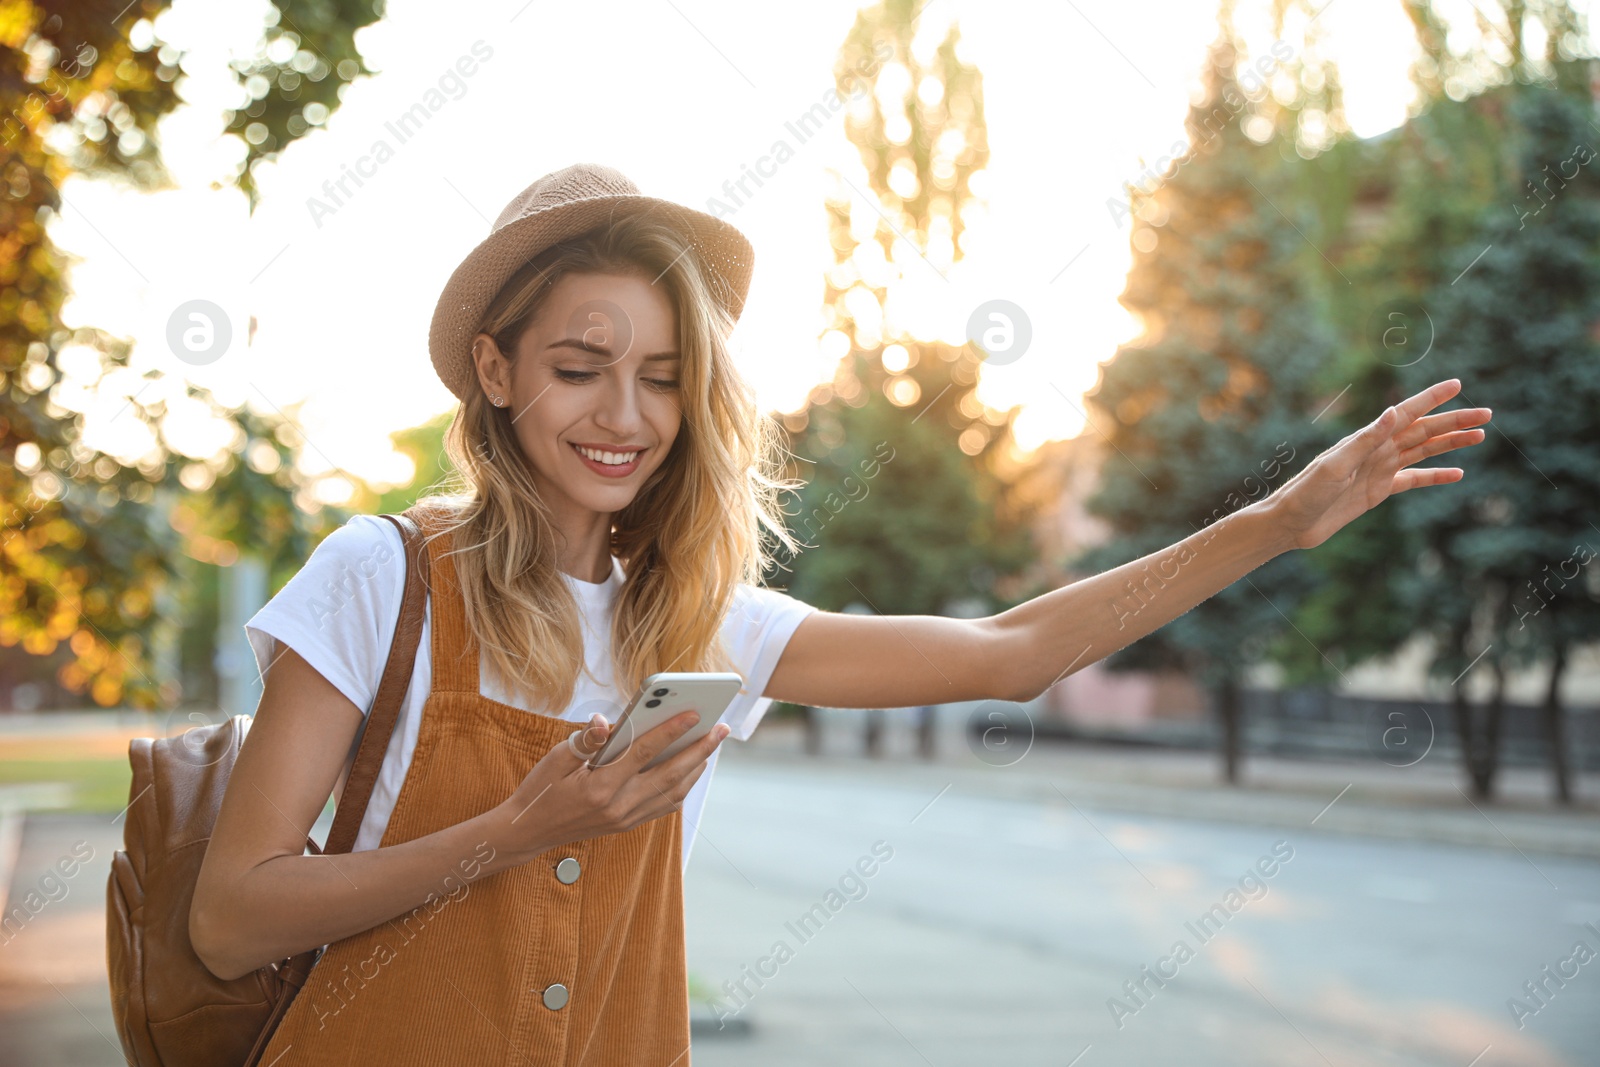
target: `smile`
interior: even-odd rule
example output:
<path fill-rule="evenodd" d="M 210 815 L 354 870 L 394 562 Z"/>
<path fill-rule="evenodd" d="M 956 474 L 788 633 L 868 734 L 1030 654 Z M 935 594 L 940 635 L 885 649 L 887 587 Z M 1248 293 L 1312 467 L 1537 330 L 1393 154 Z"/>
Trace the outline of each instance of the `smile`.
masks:
<path fill-rule="evenodd" d="M 632 473 L 637 467 L 643 448 L 626 451 L 609 451 L 591 448 L 571 443 L 573 449 L 591 469 L 605 476 L 618 477 Z"/>

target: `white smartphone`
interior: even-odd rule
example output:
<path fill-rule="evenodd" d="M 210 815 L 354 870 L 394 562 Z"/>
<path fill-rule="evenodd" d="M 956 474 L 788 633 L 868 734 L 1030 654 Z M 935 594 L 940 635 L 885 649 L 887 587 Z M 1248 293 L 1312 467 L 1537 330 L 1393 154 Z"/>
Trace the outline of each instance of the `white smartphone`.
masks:
<path fill-rule="evenodd" d="M 662 672 L 646 679 L 627 710 L 613 728 L 605 746 L 590 762 L 592 766 L 603 766 L 623 756 L 640 737 L 674 716 L 688 710 L 697 711 L 700 717 L 697 723 L 658 754 L 646 767 L 652 767 L 704 737 L 721 717 L 743 686 L 743 679 L 736 673 L 699 672 Z"/>

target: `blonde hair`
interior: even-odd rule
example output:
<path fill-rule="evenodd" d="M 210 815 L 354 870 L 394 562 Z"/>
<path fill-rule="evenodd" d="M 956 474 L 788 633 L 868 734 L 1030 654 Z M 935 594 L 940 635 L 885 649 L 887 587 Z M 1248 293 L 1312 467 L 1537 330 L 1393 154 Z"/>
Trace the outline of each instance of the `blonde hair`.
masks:
<path fill-rule="evenodd" d="M 626 576 L 615 605 L 610 637 L 614 684 L 626 700 L 655 671 L 731 670 L 719 632 L 738 583 L 756 584 L 773 561 L 763 528 L 793 553 L 799 548 L 779 518 L 778 495 L 801 484 L 781 478 L 783 452 L 775 419 L 758 410 L 753 391 L 738 373 L 726 343 L 734 320 L 716 299 L 698 256 L 677 230 L 645 215 L 634 215 L 558 243 L 518 270 L 487 307 L 480 327 L 514 364 L 518 342 L 561 277 L 573 274 L 632 274 L 663 283 L 676 310 L 682 362 L 678 392 L 683 422 L 667 457 L 626 508 L 612 516 L 611 551 L 622 561 Z M 514 433 L 510 408 L 494 407 L 476 387 L 461 404 L 445 437 L 445 450 L 457 469 L 440 491 L 418 502 L 442 512 L 439 532 L 453 534 L 452 553 L 469 624 L 500 678 L 557 715 L 570 704 L 584 660 L 579 608 L 557 566 L 554 527 Z"/>

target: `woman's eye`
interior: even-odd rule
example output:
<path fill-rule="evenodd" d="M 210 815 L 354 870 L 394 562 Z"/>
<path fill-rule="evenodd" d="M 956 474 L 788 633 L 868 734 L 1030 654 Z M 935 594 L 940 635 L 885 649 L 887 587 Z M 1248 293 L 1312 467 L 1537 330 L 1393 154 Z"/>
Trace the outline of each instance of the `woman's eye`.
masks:
<path fill-rule="evenodd" d="M 574 383 L 587 382 L 599 376 L 598 372 L 555 368 L 553 372 L 561 380 Z M 646 378 L 642 380 L 659 390 L 665 391 L 678 388 L 680 384 L 679 380 Z"/>

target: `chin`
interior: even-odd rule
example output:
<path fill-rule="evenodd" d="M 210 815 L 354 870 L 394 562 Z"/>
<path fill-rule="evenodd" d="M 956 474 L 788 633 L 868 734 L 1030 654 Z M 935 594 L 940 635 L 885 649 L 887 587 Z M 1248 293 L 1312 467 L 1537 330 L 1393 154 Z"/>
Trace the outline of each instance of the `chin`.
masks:
<path fill-rule="evenodd" d="M 637 497 L 639 486 L 631 485 L 612 488 L 585 486 L 578 491 L 569 490 L 570 497 L 590 510 L 607 513 L 623 510 Z"/>
<path fill-rule="evenodd" d="M 586 502 L 595 512 L 610 513 L 620 512 L 632 504 L 637 495 L 634 491 L 625 492 L 594 494 L 595 499 Z"/>

